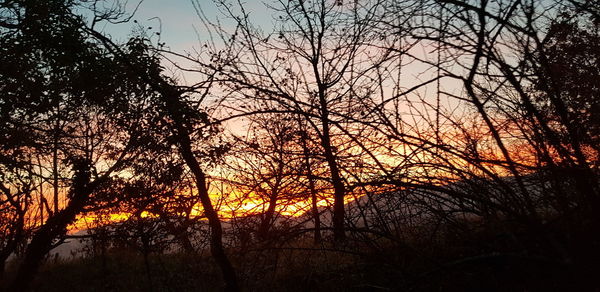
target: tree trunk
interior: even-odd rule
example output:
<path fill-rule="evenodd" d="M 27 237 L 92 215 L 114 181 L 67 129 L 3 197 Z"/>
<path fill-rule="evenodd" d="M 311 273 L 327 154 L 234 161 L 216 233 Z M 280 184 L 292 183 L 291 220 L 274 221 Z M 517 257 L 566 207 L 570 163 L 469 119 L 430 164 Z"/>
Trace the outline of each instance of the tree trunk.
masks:
<path fill-rule="evenodd" d="M 194 176 L 198 194 L 206 216 L 208 220 L 211 231 L 210 247 L 211 253 L 221 270 L 224 278 L 226 291 L 239 291 L 235 270 L 231 264 L 224 250 L 222 240 L 222 228 L 220 219 L 211 202 L 206 183 L 206 177 L 194 155 L 192 150 L 189 130 L 184 126 L 182 112 L 183 106 L 179 100 L 179 95 L 177 91 L 169 85 L 163 83 L 161 87 L 161 94 L 166 104 L 168 112 L 174 122 L 176 133 L 177 142 L 180 154 Z"/>
<path fill-rule="evenodd" d="M 191 150 L 191 146 L 189 142 L 189 137 L 183 137 L 183 141 L 180 142 L 180 152 L 186 163 L 194 175 L 196 180 L 196 184 L 199 195 L 205 214 L 208 219 L 211 230 L 210 249 L 212 255 L 221 269 L 225 283 L 225 291 L 238 291 L 239 289 L 234 269 L 225 253 L 222 242 L 222 232 L 223 234 L 221 223 L 217 213 L 214 209 L 206 186 L 206 180 L 204 172 L 201 169 Z"/>
<path fill-rule="evenodd" d="M 190 255 L 195 255 L 196 252 L 190 239 L 188 235 L 187 224 L 182 223 L 178 226 L 174 223 L 166 216 L 162 216 L 163 220 L 167 223 L 167 227 L 179 242 L 183 250 Z"/>
<path fill-rule="evenodd" d="M 58 142 L 59 138 L 58 135 L 60 119 L 57 116 L 55 125 L 53 139 L 52 160 L 52 170 L 53 180 L 52 184 L 53 188 L 53 195 L 54 213 L 58 213 L 59 209 L 59 190 L 58 157 Z M 57 113 L 61 110 L 57 108 Z"/>
<path fill-rule="evenodd" d="M 321 143 L 325 153 L 324 154 L 330 170 L 330 177 L 334 190 L 333 225 L 334 240 L 338 243 L 346 239 L 344 223 L 345 219 L 344 201 L 345 191 L 345 186 L 341 177 L 331 141 L 329 119 L 324 90 L 320 90 L 321 100 L 321 114 L 322 132 Z"/>
<path fill-rule="evenodd" d="M 314 188 L 314 183 L 312 178 L 309 178 L 309 182 L 311 194 L 312 211 L 313 215 L 314 223 L 314 243 L 316 244 L 320 244 L 322 239 L 321 238 L 321 233 L 320 228 L 321 230 L 320 215 L 318 209 L 317 202 L 316 191 Z"/>
<path fill-rule="evenodd" d="M 272 194 L 269 199 L 269 205 L 266 212 L 265 211 L 265 216 L 263 220 L 261 222 L 258 232 L 259 237 L 263 240 L 264 240 L 268 239 L 269 235 L 270 228 L 272 224 L 273 218 L 275 213 L 275 209 L 277 204 L 277 194 Z"/>
<path fill-rule="evenodd" d="M 38 270 L 45 255 L 52 249 L 53 241 L 58 238 L 66 234 L 66 227 L 75 220 L 76 216 L 85 205 L 91 192 L 91 188 L 85 188 L 76 192 L 76 194 L 67 207 L 47 220 L 45 224 L 35 233 L 25 252 L 25 256 L 19 267 L 15 278 L 8 290 L 11 291 L 25 291 L 29 289 L 30 285 Z"/>
<path fill-rule="evenodd" d="M 150 250 L 150 239 L 148 235 L 144 231 L 144 227 L 140 225 L 140 237 L 142 244 L 142 252 L 145 270 L 147 278 L 148 284 L 148 291 L 153 291 L 153 280 L 150 262 L 149 258 Z"/>
<path fill-rule="evenodd" d="M 9 202 L 16 208 L 17 216 L 16 222 L 11 226 L 12 230 L 10 232 L 7 236 L 8 241 L 6 243 L 4 247 L 0 252 L 0 281 L 2 281 L 4 276 L 6 262 L 12 253 L 16 251 L 18 244 L 24 240 L 25 234 L 25 218 L 27 207 L 23 208 L 19 205 L 17 200 L 11 199 L 10 191 L 2 186 L 0 186 L 6 193 L 9 199 Z"/>
<path fill-rule="evenodd" d="M 19 267 L 15 278 L 9 287 L 8 291 L 24 291 L 28 290 L 46 254 L 53 248 L 53 244 L 55 240 L 65 236 L 67 230 L 67 226 L 75 221 L 76 217 L 84 208 L 88 203 L 90 195 L 98 186 L 106 181 L 114 170 L 122 166 L 124 155 L 129 152 L 125 150 L 114 165 L 101 177 L 90 183 L 90 177 L 89 172 L 90 168 L 89 161 L 85 160 L 78 164 L 74 164 L 75 175 L 73 177 L 73 185 L 71 189 L 71 199 L 66 207 L 46 220 L 46 223 L 39 228 L 34 234 L 26 249 L 24 258 Z"/>
<path fill-rule="evenodd" d="M 303 131 L 302 141 L 303 155 L 304 155 L 306 171 L 309 187 L 309 191 L 311 196 L 311 200 L 312 212 L 314 223 L 314 244 L 321 244 L 320 215 L 318 210 L 317 201 L 317 193 L 315 185 L 314 178 L 310 161 L 310 151 L 309 151 L 306 139 L 308 139 L 308 135 Z"/>
<path fill-rule="evenodd" d="M 87 30 L 93 35 L 106 44 L 109 49 L 119 56 L 130 69 L 146 81 L 148 85 L 158 92 L 165 103 L 167 111 L 175 126 L 174 135 L 177 140 L 178 147 L 180 154 L 194 176 L 196 185 L 201 203 L 203 207 L 211 229 L 211 253 L 221 270 L 224 278 L 226 291 L 238 291 L 239 289 L 234 269 L 224 251 L 222 241 L 222 228 L 220 220 L 212 205 L 207 188 L 205 175 L 194 155 L 191 146 L 190 134 L 184 122 L 185 120 L 182 112 L 183 106 L 180 100 L 180 94 L 176 88 L 164 80 L 158 71 L 148 71 L 131 62 L 123 51 L 108 38 L 97 31 L 91 30 Z"/>

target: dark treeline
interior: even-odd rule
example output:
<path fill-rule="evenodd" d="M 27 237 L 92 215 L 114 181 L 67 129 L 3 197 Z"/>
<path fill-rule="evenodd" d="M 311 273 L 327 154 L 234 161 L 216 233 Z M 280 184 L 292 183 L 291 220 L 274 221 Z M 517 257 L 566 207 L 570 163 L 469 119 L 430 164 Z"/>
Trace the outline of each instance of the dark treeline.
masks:
<path fill-rule="evenodd" d="M 387 0 L 334 0 L 266 1 L 264 8 L 273 26 L 260 27 L 241 1 L 213 0 L 220 15 L 206 15 L 200 0 L 193 0 L 202 39 L 192 52 L 177 52 L 161 41 L 160 33 L 135 21 L 136 3 L 105 0 L 0 0 L 0 288 L 10 291 L 82 289 L 91 290 L 252 290 L 578 291 L 600 289 L 595 277 L 600 254 L 600 186 L 599 182 L 600 124 L 600 5 L 597 1 Z M 80 240 L 80 257 L 67 261 L 52 256 L 52 250 Z M 132 32 L 124 42 L 110 36 L 110 26 L 130 24 Z"/>

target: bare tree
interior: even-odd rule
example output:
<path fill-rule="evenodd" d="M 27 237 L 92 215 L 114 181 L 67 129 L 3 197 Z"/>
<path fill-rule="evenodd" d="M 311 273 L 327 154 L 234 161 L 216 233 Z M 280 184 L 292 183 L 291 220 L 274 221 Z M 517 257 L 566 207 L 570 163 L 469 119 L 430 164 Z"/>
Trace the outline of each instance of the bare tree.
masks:
<path fill-rule="evenodd" d="M 589 214 L 596 203 L 598 180 L 594 146 L 585 146 L 594 139 L 594 126 L 586 123 L 593 116 L 586 110 L 596 105 L 586 96 L 594 86 L 583 82 L 572 82 L 573 75 L 563 72 L 586 72 L 586 76 L 594 76 L 598 72 L 588 65 L 588 60 L 595 60 L 595 55 L 585 50 L 592 49 L 590 40 L 594 39 L 592 24 L 586 17 L 594 17 L 587 6 L 564 2 L 549 3 L 509 1 L 418 1 L 423 17 L 407 26 L 395 25 L 393 21 L 384 22 L 391 29 L 410 30 L 410 37 L 404 41 L 417 40 L 420 47 L 433 49 L 428 51 L 407 51 L 403 56 L 405 64 L 422 66 L 428 79 L 406 89 L 388 93 L 389 104 L 379 110 L 383 132 L 421 156 L 412 156 L 404 171 L 419 171 L 423 176 L 400 176 L 388 181 L 400 186 L 430 191 L 416 194 L 416 203 L 430 206 L 447 220 L 454 220 L 448 214 L 469 214 L 487 220 L 513 220 L 556 253 L 565 261 L 569 261 L 575 250 L 566 251 L 565 246 L 556 240 L 555 227 L 544 223 L 551 218 L 562 218 L 568 222 L 582 210 Z M 396 114 L 400 107 L 406 110 L 403 118 Z M 579 69 L 561 71 L 564 66 L 573 66 Z M 403 65 L 402 72 L 410 71 L 411 65 Z M 521 240 L 514 245 L 523 246 Z M 570 9 L 577 15 L 566 12 Z M 399 82 L 396 88 L 403 88 Z"/>
<path fill-rule="evenodd" d="M 272 33 L 265 33 L 252 25 L 250 16 L 244 9 L 243 5 L 232 6 L 224 2 L 219 2 L 227 16 L 235 20 L 236 30 L 228 33 L 216 25 L 212 26 L 221 36 L 228 48 L 227 52 L 213 52 L 215 63 L 209 65 L 219 72 L 217 78 L 223 85 L 225 105 L 229 104 L 232 110 L 228 115 L 268 112 L 273 113 L 292 113 L 301 117 L 316 135 L 320 145 L 319 154 L 326 160 L 329 170 L 329 178 L 334 195 L 333 216 L 333 231 L 336 242 L 345 239 L 344 224 L 345 219 L 344 202 L 347 194 L 346 179 L 340 166 L 340 158 L 342 154 L 352 148 L 353 139 L 348 135 L 361 135 L 352 129 L 350 117 L 365 118 L 374 102 L 371 99 L 373 75 L 377 67 L 389 59 L 391 50 L 379 49 L 378 42 L 383 41 L 371 26 L 381 12 L 379 0 L 348 3 L 337 1 L 288 2 L 276 1 L 268 6 L 274 15 L 276 24 Z M 247 105 L 249 100 L 253 101 L 253 105 Z"/>

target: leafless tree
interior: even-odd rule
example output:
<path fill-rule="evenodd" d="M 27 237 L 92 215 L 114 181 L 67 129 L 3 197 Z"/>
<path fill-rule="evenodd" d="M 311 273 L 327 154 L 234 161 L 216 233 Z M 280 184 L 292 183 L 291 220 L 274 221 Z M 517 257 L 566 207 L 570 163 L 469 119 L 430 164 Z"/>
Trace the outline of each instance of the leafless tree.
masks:
<path fill-rule="evenodd" d="M 230 108 L 227 116 L 258 114 L 262 112 L 275 113 L 291 113 L 302 117 L 304 125 L 310 128 L 310 133 L 316 133 L 320 146 L 318 153 L 327 162 L 330 182 L 334 193 L 333 216 L 333 232 L 336 240 L 341 241 L 345 238 L 344 225 L 345 218 L 344 203 L 347 193 L 347 179 L 340 165 L 342 157 L 356 145 L 360 132 L 353 129 L 360 124 L 352 124 L 352 119 L 368 119 L 369 107 L 375 103 L 370 97 L 377 88 L 370 85 L 376 82 L 374 75 L 378 67 L 388 60 L 394 51 L 379 47 L 386 40 L 373 28 L 373 24 L 382 11 L 381 1 L 365 1 L 346 3 L 339 1 L 303 1 L 295 2 L 275 1 L 267 6 L 274 15 L 275 29 L 267 34 L 251 23 L 251 17 L 240 3 L 234 5 L 224 2 L 218 2 L 227 16 L 235 21 L 236 30 L 227 32 L 216 24 L 207 25 L 219 34 L 228 48 L 227 52 L 215 50 L 212 55 L 215 62 L 209 66 L 219 71 L 217 79 L 222 85 L 224 105 Z"/>

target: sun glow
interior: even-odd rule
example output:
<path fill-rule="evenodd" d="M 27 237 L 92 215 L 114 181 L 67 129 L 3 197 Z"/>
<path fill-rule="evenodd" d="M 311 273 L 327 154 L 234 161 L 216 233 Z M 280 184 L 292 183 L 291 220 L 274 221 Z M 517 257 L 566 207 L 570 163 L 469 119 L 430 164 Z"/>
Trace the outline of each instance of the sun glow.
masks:
<path fill-rule="evenodd" d="M 223 219 L 230 219 L 238 217 L 250 216 L 264 213 L 269 206 L 269 203 L 262 200 L 256 196 L 255 196 L 241 200 L 234 200 L 220 204 L 219 213 Z M 311 211 L 312 203 L 310 200 L 283 200 L 278 202 L 275 208 L 275 212 L 282 216 L 295 217 L 300 217 Z M 316 204 L 318 208 L 325 207 L 333 206 L 333 197 L 321 197 Z M 195 212 L 202 213 L 202 207 L 198 205 L 194 209 Z M 350 202 L 354 198 L 347 198 L 346 203 Z"/>
<path fill-rule="evenodd" d="M 78 216 L 75 221 L 68 228 L 68 232 L 71 234 L 76 233 L 80 231 L 105 225 L 109 224 L 118 223 L 124 222 L 130 219 L 133 215 L 132 213 L 124 212 L 114 212 L 116 213 L 102 214 L 87 214 Z M 140 212 L 140 217 L 143 218 L 155 217 L 155 215 L 147 211 Z"/>
<path fill-rule="evenodd" d="M 264 213 L 270 204 L 262 200 L 256 195 L 252 196 L 248 196 L 244 199 L 234 198 L 236 199 L 223 200 L 219 194 L 211 194 L 213 205 L 218 212 L 221 219 L 226 221 L 236 218 L 258 215 Z M 106 225 L 125 222 L 133 217 L 133 213 L 123 212 L 115 212 L 107 214 L 87 214 L 78 216 L 76 220 L 68 228 L 69 233 L 72 234 L 85 230 Z M 282 200 L 278 202 L 275 208 L 275 213 L 281 216 L 292 217 L 301 217 L 312 211 L 312 201 L 307 199 L 297 199 L 295 200 Z M 330 208 L 333 204 L 334 200 L 331 195 L 320 195 L 316 202 L 317 208 Z M 198 203 L 191 208 L 190 218 L 195 218 L 199 220 L 205 220 L 202 204 Z M 148 211 L 142 211 L 139 216 L 141 218 L 153 218 L 159 216 Z M 346 205 L 358 198 L 349 196 L 344 201 Z"/>

